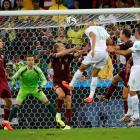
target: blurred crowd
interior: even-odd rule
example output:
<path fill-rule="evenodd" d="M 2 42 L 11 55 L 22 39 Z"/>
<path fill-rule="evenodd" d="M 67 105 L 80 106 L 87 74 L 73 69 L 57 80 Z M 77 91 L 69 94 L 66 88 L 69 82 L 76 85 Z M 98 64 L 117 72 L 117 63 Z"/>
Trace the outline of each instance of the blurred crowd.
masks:
<path fill-rule="evenodd" d="M 123 8 L 136 7 L 140 7 L 140 0 L 0 0 L 0 6 L 1 10 L 44 10 L 42 9 L 51 10 L 68 9 L 84 9 L 101 8 Z"/>

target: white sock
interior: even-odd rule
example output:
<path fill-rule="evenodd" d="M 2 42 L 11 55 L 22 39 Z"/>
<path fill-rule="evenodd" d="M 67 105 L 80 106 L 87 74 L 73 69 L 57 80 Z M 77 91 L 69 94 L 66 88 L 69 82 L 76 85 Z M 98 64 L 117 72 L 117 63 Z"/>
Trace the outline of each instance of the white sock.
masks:
<path fill-rule="evenodd" d="M 89 98 L 93 98 L 95 93 L 96 87 L 97 87 L 98 77 L 92 77 L 91 82 L 90 89 L 90 93 Z"/>
<path fill-rule="evenodd" d="M 137 95 L 131 97 L 132 102 L 132 106 L 133 114 L 132 118 L 139 119 L 140 115 L 139 117 L 139 100 Z"/>
<path fill-rule="evenodd" d="M 129 116 L 133 115 L 132 106 L 132 102 L 131 97 L 128 93 L 128 110 L 126 115 L 131 115 Z"/>
<path fill-rule="evenodd" d="M 84 72 L 82 72 L 78 69 L 75 73 L 70 83 L 68 84 L 72 87 L 73 87 L 75 83 L 79 80 L 83 73 Z"/>

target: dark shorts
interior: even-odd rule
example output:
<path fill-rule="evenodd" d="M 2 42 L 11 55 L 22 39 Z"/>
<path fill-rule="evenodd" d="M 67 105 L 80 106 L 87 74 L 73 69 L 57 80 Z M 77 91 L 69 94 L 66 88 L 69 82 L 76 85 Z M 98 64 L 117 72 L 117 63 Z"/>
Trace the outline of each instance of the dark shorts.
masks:
<path fill-rule="evenodd" d="M 61 88 L 64 92 L 66 97 L 66 95 L 72 96 L 71 95 L 71 91 L 67 89 L 67 88 L 62 85 L 62 83 L 60 83 L 56 82 L 58 83 L 53 83 L 53 89 L 56 91 L 57 88 Z"/>
<path fill-rule="evenodd" d="M 7 88 L 2 87 L 4 88 L 0 89 L 0 98 L 12 98 L 12 94 L 11 93 L 10 88 L 5 87 Z"/>
<path fill-rule="evenodd" d="M 123 71 L 120 71 L 118 75 L 121 77 L 124 83 L 124 86 L 127 87 L 128 87 L 128 84 L 130 73 L 131 72 L 125 69 L 121 70 Z"/>

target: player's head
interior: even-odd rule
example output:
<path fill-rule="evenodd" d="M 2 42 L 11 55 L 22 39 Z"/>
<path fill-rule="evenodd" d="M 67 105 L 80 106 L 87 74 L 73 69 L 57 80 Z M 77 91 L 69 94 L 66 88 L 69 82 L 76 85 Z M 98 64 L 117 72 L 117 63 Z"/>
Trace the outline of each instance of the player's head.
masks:
<path fill-rule="evenodd" d="M 135 37 L 136 39 L 140 39 L 140 25 L 138 25 L 135 29 Z"/>
<path fill-rule="evenodd" d="M 0 39 L 0 49 L 4 48 L 3 47 L 3 42 L 1 38 Z"/>
<path fill-rule="evenodd" d="M 130 39 L 131 35 L 131 30 L 130 30 L 126 28 L 124 29 L 120 32 L 120 37 L 121 41 L 125 41 L 125 39 Z"/>
<path fill-rule="evenodd" d="M 32 2 L 34 9 L 39 9 L 40 5 L 39 7 L 40 1 L 38 0 L 32 0 Z"/>
<path fill-rule="evenodd" d="M 28 54 L 30 55 L 27 55 L 26 60 L 27 60 L 27 64 L 29 67 L 33 67 L 35 63 L 34 60 L 34 56 L 32 54 Z"/>
<path fill-rule="evenodd" d="M 54 53 L 57 53 L 62 51 L 66 49 L 63 43 L 59 42 L 55 44 L 54 47 Z"/>

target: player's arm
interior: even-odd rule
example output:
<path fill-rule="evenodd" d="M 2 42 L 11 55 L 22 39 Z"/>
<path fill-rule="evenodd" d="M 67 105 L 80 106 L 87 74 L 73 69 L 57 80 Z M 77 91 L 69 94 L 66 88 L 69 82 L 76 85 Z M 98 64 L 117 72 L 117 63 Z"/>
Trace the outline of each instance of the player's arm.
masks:
<path fill-rule="evenodd" d="M 20 68 L 11 79 L 14 83 L 20 78 L 21 74 L 26 68 Z"/>
<path fill-rule="evenodd" d="M 41 85 L 40 85 L 42 88 L 46 85 L 47 81 L 45 76 L 41 69 L 38 67 L 36 68 L 39 74 L 39 78 L 41 82 Z"/>
<path fill-rule="evenodd" d="M 68 54 L 76 51 L 79 50 L 79 46 L 76 46 L 76 47 L 69 49 L 64 50 L 58 53 L 55 53 L 55 56 L 56 58 L 61 57 Z"/>
<path fill-rule="evenodd" d="M 126 56 L 132 53 L 132 50 L 131 49 L 123 50 L 115 49 L 117 48 L 114 47 L 106 49 L 109 51 L 107 52 L 111 52 L 117 54 Z"/>

